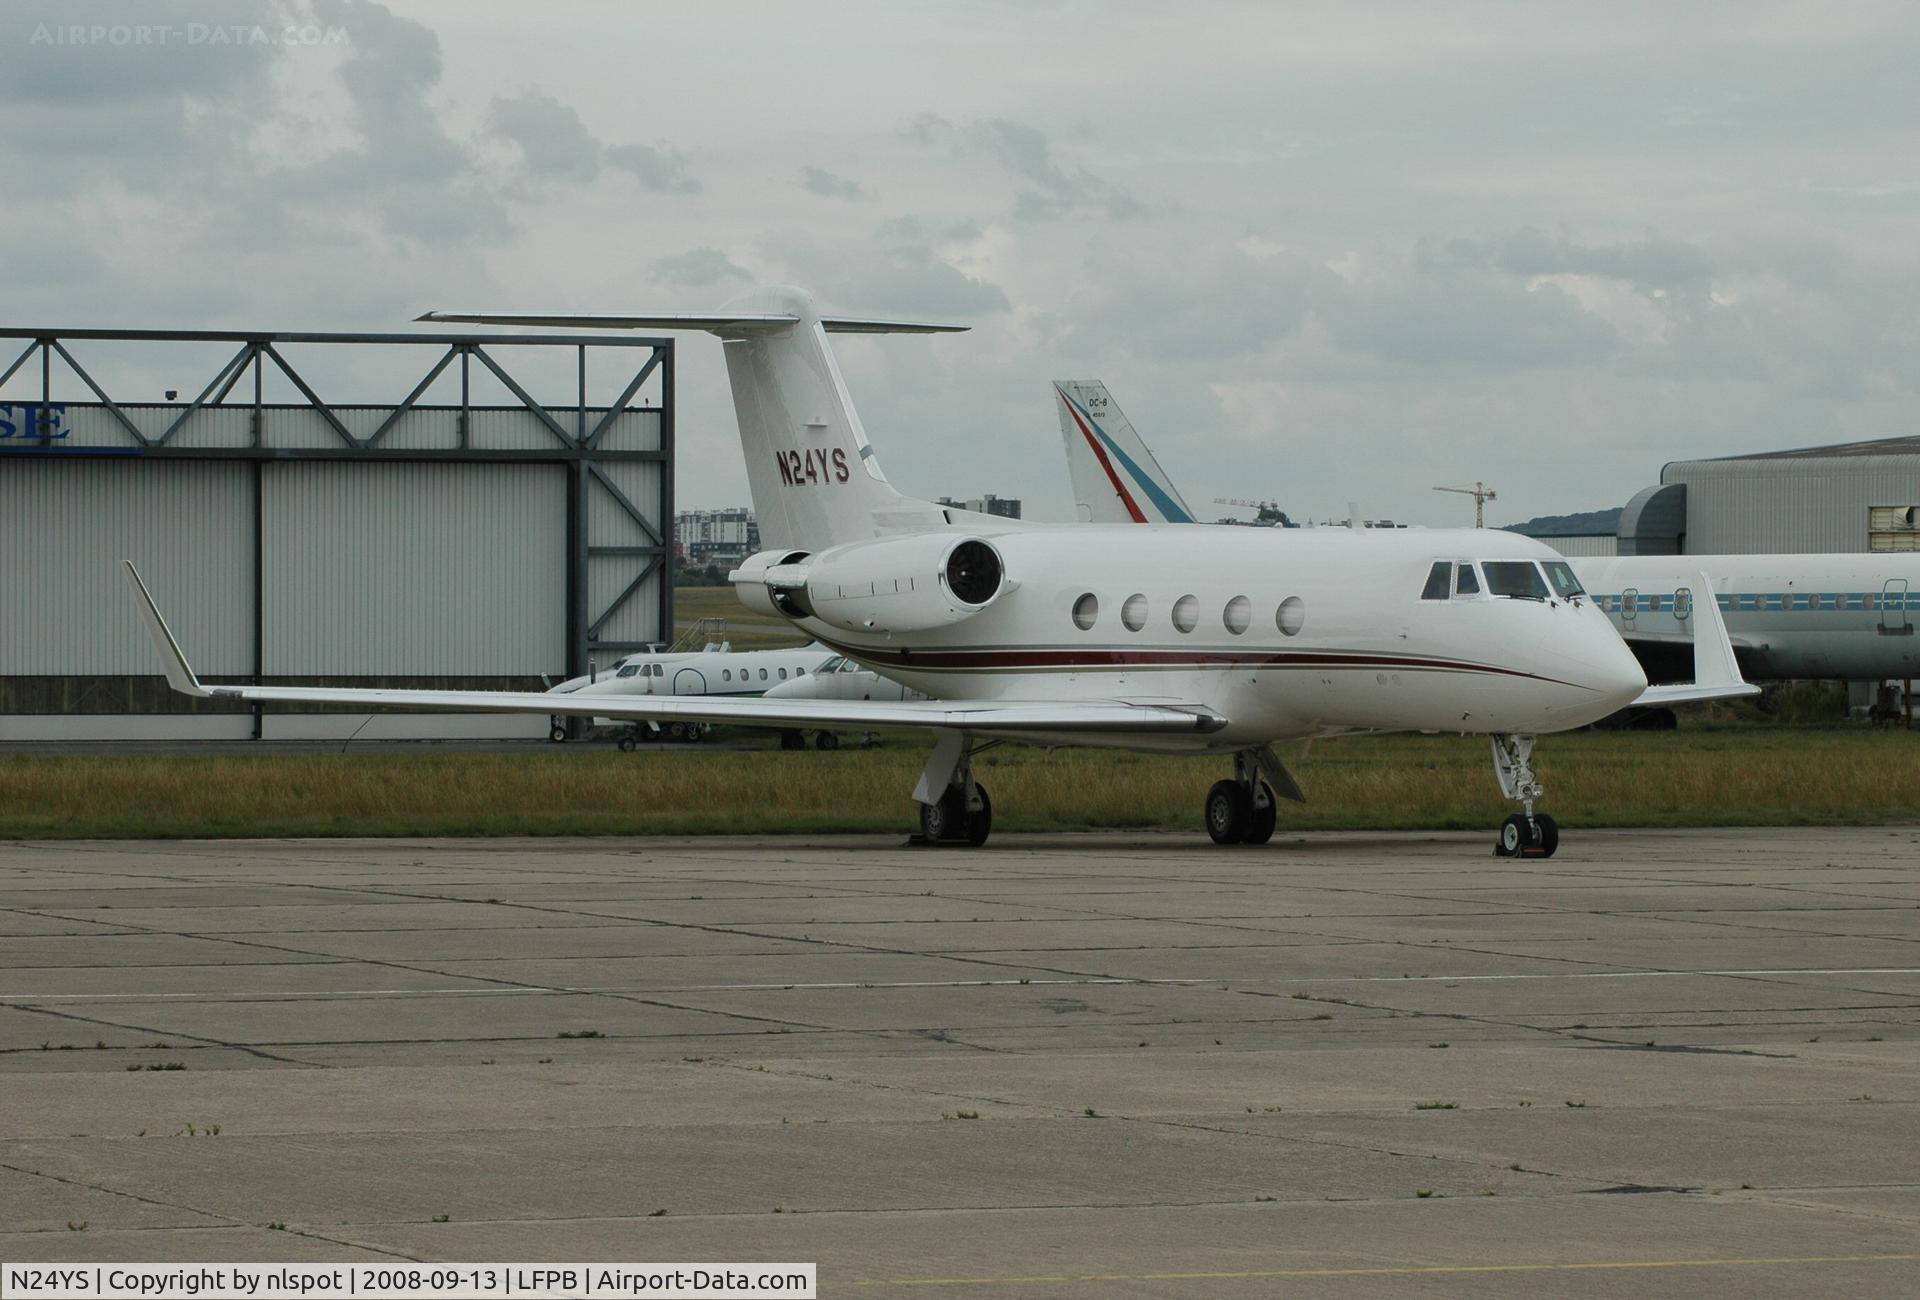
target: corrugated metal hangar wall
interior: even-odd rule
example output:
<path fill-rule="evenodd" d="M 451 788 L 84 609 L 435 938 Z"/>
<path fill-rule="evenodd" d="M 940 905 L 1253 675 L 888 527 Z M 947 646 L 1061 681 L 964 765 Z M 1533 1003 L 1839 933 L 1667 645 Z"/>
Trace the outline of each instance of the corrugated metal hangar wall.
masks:
<path fill-rule="evenodd" d="M 541 675 L 570 676 L 630 648 L 671 638 L 672 343 L 621 337 L 114 334 L 33 335 L 0 387 L 40 358 L 32 399 L 0 397 L 0 514 L 17 546 L 0 603 L 0 738 L 291 737 L 371 736 L 542 736 L 547 719 L 297 712 L 228 712 L 167 692 L 119 571 L 121 558 L 135 561 L 198 671 L 208 679 L 539 688 Z M 137 405 L 112 401 L 62 343 L 80 337 L 137 347 L 190 338 L 239 348 L 196 401 Z M 383 406 L 323 404 L 279 348 L 292 343 L 354 343 L 390 349 L 405 343 L 437 345 L 439 362 L 405 400 Z M 572 349 L 579 385 L 569 405 L 539 404 L 493 355 L 501 348 Z M 617 399 L 587 404 L 587 349 L 606 349 L 623 384 Z M 93 401 L 58 401 L 55 364 L 83 383 Z M 474 405 L 474 379 L 490 376 L 515 405 Z M 300 404 L 264 401 L 268 374 L 308 399 Z M 436 380 L 459 405 L 420 402 Z M 229 400 L 243 382 L 252 400 Z"/>

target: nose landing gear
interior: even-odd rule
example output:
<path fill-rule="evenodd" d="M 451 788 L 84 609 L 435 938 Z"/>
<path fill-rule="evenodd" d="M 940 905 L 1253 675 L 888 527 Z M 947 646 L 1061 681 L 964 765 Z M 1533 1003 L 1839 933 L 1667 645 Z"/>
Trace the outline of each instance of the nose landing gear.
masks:
<path fill-rule="evenodd" d="M 1496 774 L 1505 798 L 1522 802 L 1523 811 L 1509 816 L 1502 825 L 1494 851 L 1496 857 L 1551 858 L 1557 849 L 1559 835 L 1557 823 L 1550 815 L 1534 813 L 1534 802 L 1546 792 L 1535 779 L 1531 765 L 1531 754 L 1535 736 L 1500 734 L 1491 736 L 1492 751 Z"/>

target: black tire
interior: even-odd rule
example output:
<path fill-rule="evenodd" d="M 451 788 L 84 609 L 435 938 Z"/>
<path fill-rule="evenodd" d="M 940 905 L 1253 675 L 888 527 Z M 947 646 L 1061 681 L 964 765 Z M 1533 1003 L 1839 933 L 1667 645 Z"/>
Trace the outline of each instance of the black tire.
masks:
<path fill-rule="evenodd" d="M 632 734 L 627 734 L 620 737 L 617 743 L 620 751 L 630 753 L 635 751 L 638 742 Z"/>
<path fill-rule="evenodd" d="M 821 731 L 816 734 L 815 741 L 815 748 L 821 751 L 829 751 L 836 750 L 839 746 L 839 739 L 836 733 L 828 731 Z"/>
<path fill-rule="evenodd" d="M 1559 830 L 1555 819 L 1546 814 L 1537 814 L 1534 819 L 1538 836 L 1538 852 L 1541 857 L 1552 857 L 1557 849 L 1559 838 Z"/>
<path fill-rule="evenodd" d="M 1235 844 L 1244 842 L 1251 825 L 1252 813 L 1252 801 L 1245 787 L 1234 781 L 1222 780 L 1212 786 L 1205 802 L 1205 819 L 1209 835 L 1216 844 Z"/>
<path fill-rule="evenodd" d="M 804 734 L 794 730 L 786 730 L 781 732 L 781 741 L 780 746 L 783 751 L 804 750 L 806 746 Z"/>
<path fill-rule="evenodd" d="M 671 722 L 666 729 L 667 737 L 674 742 L 681 742 L 685 740 L 687 735 L 687 729 L 686 724 L 679 722 Z"/>
<path fill-rule="evenodd" d="M 966 812 L 964 836 L 966 843 L 972 847 L 979 847 L 985 843 L 990 834 L 992 822 L 992 804 L 985 787 L 976 782 L 975 789 L 980 801 L 980 808 Z"/>
<path fill-rule="evenodd" d="M 1524 814 L 1515 813 L 1506 818 L 1501 827 L 1495 850 L 1497 856 L 1508 857 L 1518 857 L 1530 844 L 1533 833 Z"/>
<path fill-rule="evenodd" d="M 565 743 L 569 738 L 568 732 L 565 726 L 556 723 L 550 728 L 549 739 L 551 743 Z"/>
<path fill-rule="evenodd" d="M 1241 842 L 1250 845 L 1267 844 L 1271 839 L 1277 825 L 1277 805 L 1272 788 L 1263 781 L 1260 788 L 1265 800 L 1265 807 L 1255 806 L 1251 809 L 1248 829 Z"/>
<path fill-rule="evenodd" d="M 956 788 L 950 788 L 937 803 L 921 804 L 921 828 L 924 839 L 930 843 L 949 843 L 964 837 L 967 820 L 967 812 L 964 802 L 964 793 Z"/>

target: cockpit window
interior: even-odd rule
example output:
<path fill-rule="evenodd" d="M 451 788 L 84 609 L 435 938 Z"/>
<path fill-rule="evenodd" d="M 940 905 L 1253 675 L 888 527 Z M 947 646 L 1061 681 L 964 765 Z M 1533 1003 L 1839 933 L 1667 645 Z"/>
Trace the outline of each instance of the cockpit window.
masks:
<path fill-rule="evenodd" d="M 1457 574 L 1455 591 L 1457 595 L 1465 596 L 1478 594 L 1481 588 L 1473 565 L 1467 562 L 1460 562 L 1457 566 Z"/>
<path fill-rule="evenodd" d="M 1490 593 L 1497 596 L 1544 600 L 1550 595 L 1548 586 L 1538 567 L 1532 561 L 1487 561 L 1482 564 Z"/>
<path fill-rule="evenodd" d="M 1434 563 L 1431 569 L 1421 596 L 1422 600 L 1447 600 L 1451 594 L 1452 578 L 1452 563 L 1443 561 Z"/>
<path fill-rule="evenodd" d="M 843 661 L 838 671 L 842 673 L 852 673 L 861 671 L 860 666 L 856 661 L 848 660 Z"/>
<path fill-rule="evenodd" d="M 845 662 L 844 657 L 834 656 L 819 665 L 815 672 L 822 674 L 834 673 Z"/>
<path fill-rule="evenodd" d="M 626 665 L 620 668 L 617 675 L 622 678 L 629 678 L 638 675 L 640 669 L 640 665 Z"/>
<path fill-rule="evenodd" d="M 1544 565 L 1547 575 L 1560 598 L 1566 599 L 1587 594 L 1569 564 L 1559 561 L 1551 561 Z"/>

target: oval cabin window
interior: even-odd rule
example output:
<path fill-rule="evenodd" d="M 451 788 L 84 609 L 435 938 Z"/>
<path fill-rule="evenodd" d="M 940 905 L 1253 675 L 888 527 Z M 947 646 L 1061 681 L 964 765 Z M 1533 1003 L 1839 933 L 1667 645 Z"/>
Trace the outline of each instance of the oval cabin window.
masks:
<path fill-rule="evenodd" d="M 1189 594 L 1181 597 L 1175 602 L 1172 612 L 1172 621 L 1176 630 L 1184 634 L 1191 633 L 1197 624 L 1198 618 L 1198 605 L 1196 596 Z"/>
<path fill-rule="evenodd" d="M 1223 612 L 1223 622 L 1227 631 L 1234 635 L 1241 635 L 1250 627 L 1251 607 L 1249 598 L 1237 595 L 1228 602 Z"/>
<path fill-rule="evenodd" d="M 1076 600 L 1072 612 L 1072 618 L 1076 627 L 1083 631 L 1091 630 L 1097 621 L 1098 613 L 1098 598 L 1091 592 L 1084 594 Z"/>
<path fill-rule="evenodd" d="M 1279 630 L 1286 636 L 1296 636 L 1304 627 L 1304 603 L 1297 595 L 1285 599 L 1277 609 L 1276 622 Z"/>
<path fill-rule="evenodd" d="M 1136 593 L 1128 598 L 1122 607 L 1121 618 L 1124 626 L 1130 631 L 1138 632 L 1143 628 L 1148 616 L 1148 602 L 1144 594 Z"/>

